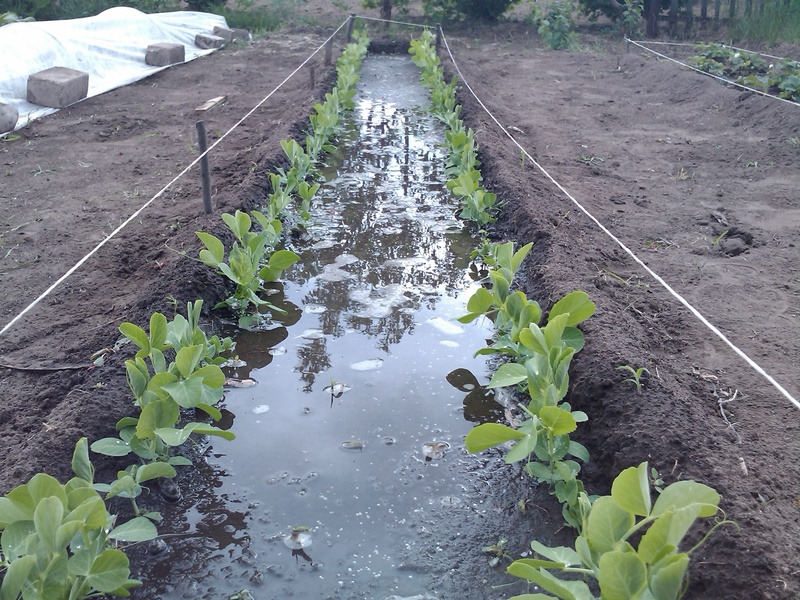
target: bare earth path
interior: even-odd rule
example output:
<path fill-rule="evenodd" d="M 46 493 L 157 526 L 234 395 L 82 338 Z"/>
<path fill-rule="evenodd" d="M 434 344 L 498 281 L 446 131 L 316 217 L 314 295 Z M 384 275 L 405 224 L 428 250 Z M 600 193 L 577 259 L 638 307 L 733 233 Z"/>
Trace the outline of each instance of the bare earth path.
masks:
<path fill-rule="evenodd" d="M 798 326 L 800 245 L 800 107 L 745 94 L 635 50 L 586 35 L 575 52 L 550 52 L 520 24 L 447 35 L 462 74 L 491 111 L 553 176 L 653 269 L 795 396 L 800 395 Z M 800 597 L 800 412 L 716 338 L 648 276 L 522 156 L 463 88 L 464 120 L 476 130 L 486 182 L 505 202 L 505 213 L 493 232 L 498 238 L 537 243 L 526 270 L 525 291 L 545 306 L 571 289 L 586 289 L 599 308 L 586 325 L 587 347 L 575 362 L 571 402 L 591 416 L 577 438 L 589 447 L 593 459 L 584 472 L 591 492 L 605 493 L 615 473 L 648 459 L 668 481 L 695 478 L 719 489 L 724 510 L 742 529 L 722 529 L 694 559 L 689 598 L 784 599 Z M 214 140 L 270 91 L 324 40 L 320 31 L 274 35 L 245 47 L 234 47 L 72 107 L 19 131 L 21 140 L 0 142 L 1 187 L 0 244 L 1 327 L 196 156 L 193 108 L 212 97 L 227 93 L 228 101 L 205 116 Z M 200 216 L 199 184 L 193 171 L 0 340 L 0 448 L 6 458 L 0 468 L 0 491 L 5 492 L 41 469 L 66 478 L 71 448 L 81 434 L 93 439 L 109 434 L 115 421 L 130 409 L 121 355 L 113 355 L 101 369 L 60 369 L 90 363 L 89 355 L 117 341 L 116 328 L 123 319 L 142 323 L 154 309 L 171 313 L 171 297 L 182 303 L 201 297 L 211 304 L 222 291 L 220 280 L 178 252 L 197 253 L 194 230 L 218 228 L 217 219 Z M 314 90 L 305 69 L 217 149 L 212 158 L 216 206 L 225 210 L 251 206 L 264 189 L 264 170 L 282 159 L 278 140 L 301 133 L 312 105 L 325 88 L 326 71 L 317 60 Z M 650 369 L 640 395 L 616 367 L 627 364 Z M 330 9 L 320 17 L 338 23 L 344 15 Z M 721 416 L 719 401 L 736 398 L 724 406 L 729 423 Z M 524 527 L 524 517 L 517 515 L 514 527 Z"/>

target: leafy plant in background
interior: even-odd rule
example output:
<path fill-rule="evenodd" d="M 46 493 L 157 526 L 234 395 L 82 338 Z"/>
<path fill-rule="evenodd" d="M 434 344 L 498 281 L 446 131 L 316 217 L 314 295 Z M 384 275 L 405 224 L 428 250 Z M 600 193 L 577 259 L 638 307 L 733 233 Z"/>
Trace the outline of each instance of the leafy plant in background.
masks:
<path fill-rule="evenodd" d="M 466 18 L 480 20 L 496 21 L 521 0 L 422 0 L 425 16 L 431 19 L 450 21 Z"/>
<path fill-rule="evenodd" d="M 769 64 L 757 54 L 735 49 L 721 44 L 702 44 L 695 44 L 695 55 L 689 58 L 700 70 L 716 76 L 728 78 L 737 83 L 793 101 L 800 101 L 800 62 L 785 59 L 773 64 Z"/>
<path fill-rule="evenodd" d="M 644 4 L 643 0 L 624 0 L 625 7 L 622 14 L 621 24 L 625 35 L 630 37 L 637 38 L 641 36 L 643 32 L 643 16 Z"/>
<path fill-rule="evenodd" d="M 129 560 L 122 551 L 113 547 L 115 542 L 149 541 L 158 535 L 149 519 L 138 517 L 114 528 L 115 517 L 109 514 L 101 497 L 93 487 L 94 469 L 89 459 L 86 437 L 76 443 L 71 466 L 76 476 L 63 485 L 49 475 L 39 472 L 26 483 L 17 487 L 0 499 L 0 548 L 0 569 L 5 571 L 0 589 L 0 598 L 12 600 L 21 597 L 25 600 L 78 600 L 106 595 L 129 596 L 129 589 L 139 586 L 141 582 L 130 578 Z"/>
<path fill-rule="evenodd" d="M 461 108 L 456 102 L 456 79 L 452 78 L 449 83 L 445 80 L 440 61 L 433 46 L 434 36 L 429 30 L 424 30 L 420 38 L 411 40 L 409 50 L 413 61 L 421 70 L 421 81 L 431 92 L 432 113 L 445 123 L 447 130 L 445 135 L 449 156 L 445 171 L 451 178 L 447 183 L 448 189 L 460 200 L 461 208 L 459 217 L 475 223 L 481 227 L 495 220 L 495 215 L 500 206 L 496 195 L 484 189 L 480 183 L 481 176 L 478 170 L 477 147 L 472 130 L 465 128 L 459 116 Z"/>
<path fill-rule="evenodd" d="M 572 18 L 573 6 L 567 2 L 552 2 L 543 12 L 539 22 L 538 33 L 551 49 L 556 50 L 564 49 L 568 48 L 571 42 L 571 36 L 570 32 L 574 25 Z"/>
<path fill-rule="evenodd" d="M 553 596 L 566 600 L 596 600 L 586 581 L 573 579 L 575 574 L 597 580 L 601 599 L 660 600 L 675 600 L 683 595 L 691 554 L 697 550 L 717 527 L 730 521 L 719 521 L 695 546 L 686 551 L 679 550 L 683 540 L 697 519 L 717 515 L 720 497 L 714 489 L 694 481 L 679 481 L 666 487 L 653 504 L 646 462 L 622 471 L 613 482 L 611 495 L 597 498 L 587 513 L 574 548 L 562 547 L 550 548 L 536 541 L 531 542 L 531 549 L 542 558 L 516 560 L 506 571 L 538 586 L 548 594 L 524 594 L 511 599 L 524 600 L 545 599 Z M 558 578 L 551 571 L 574 575 L 567 579 Z"/>

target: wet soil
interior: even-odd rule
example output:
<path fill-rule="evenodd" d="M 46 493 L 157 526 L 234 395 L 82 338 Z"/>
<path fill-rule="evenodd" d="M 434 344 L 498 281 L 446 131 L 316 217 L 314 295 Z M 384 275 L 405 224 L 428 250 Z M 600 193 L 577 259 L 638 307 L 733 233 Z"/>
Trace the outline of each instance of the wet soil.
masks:
<path fill-rule="evenodd" d="M 503 23 L 496 26 L 446 30 L 447 40 L 463 75 L 493 115 L 589 211 L 796 398 L 800 394 L 798 309 L 800 107 L 734 90 L 598 33 L 584 33 L 573 52 L 551 52 L 525 23 Z M 476 131 L 485 181 L 505 203 L 504 214 L 491 232 L 498 239 L 537 243 L 524 271 L 523 289 L 545 307 L 576 287 L 588 291 L 599 310 L 586 324 L 587 346 L 574 362 L 570 402 L 591 417 L 576 436 L 592 453 L 583 477 L 591 493 L 606 493 L 616 472 L 647 459 L 668 482 L 691 478 L 712 485 L 721 493 L 723 510 L 740 528 L 721 528 L 693 558 L 688 598 L 785 599 L 800 597 L 800 412 L 664 290 L 526 159 L 465 88 L 461 90 L 463 118 Z M 0 284 L 4 293 L 0 321 L 4 325 L 196 157 L 194 107 L 224 93 L 228 100 L 204 115 L 213 142 L 297 67 L 324 40 L 322 28 L 280 33 L 170 69 L 141 82 L 80 103 L 19 131 L 20 139 L 1 142 Z M 175 306 L 202 297 L 210 307 L 224 292 L 224 282 L 192 258 L 200 247 L 193 232 L 202 229 L 220 233 L 217 215 L 203 216 L 196 168 L 171 188 L 0 338 L 0 450 L 0 491 L 6 492 L 39 470 L 68 478 L 71 449 L 79 437 L 104 438 L 131 408 L 122 366 L 128 351 L 110 354 L 103 367 L 91 368 L 90 355 L 117 342 L 120 321 L 143 323 L 155 309 L 171 315 Z M 313 88 L 309 70 L 304 68 L 215 149 L 211 161 L 216 211 L 249 208 L 264 193 L 267 170 L 283 161 L 278 140 L 300 134 L 331 73 L 317 59 Z M 440 597 L 485 598 L 478 576 L 460 575 L 482 560 L 474 523 L 453 521 L 466 535 L 453 538 L 452 566 L 444 552 L 432 558 L 440 568 Z M 529 514 L 519 511 L 510 496 L 526 488 L 497 484 L 496 517 L 508 523 L 514 555 L 523 551 Z M 347 12 L 309 1 L 304 8 L 322 24 L 339 23 Z M 622 365 L 648 368 L 640 394 L 617 367 Z M 797 47 L 774 52 L 798 58 Z M 493 481 L 514 475 L 506 468 Z"/>

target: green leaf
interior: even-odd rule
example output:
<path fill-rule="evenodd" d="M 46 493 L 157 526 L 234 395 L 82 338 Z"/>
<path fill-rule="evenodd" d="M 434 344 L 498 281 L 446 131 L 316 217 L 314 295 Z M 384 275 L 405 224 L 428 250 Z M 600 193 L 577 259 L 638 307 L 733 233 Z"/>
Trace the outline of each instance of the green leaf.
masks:
<path fill-rule="evenodd" d="M 154 312 L 151 316 L 150 321 L 149 332 L 150 344 L 151 348 L 160 350 L 164 347 L 166 340 L 168 328 L 166 316 L 158 312 Z"/>
<path fill-rule="evenodd" d="M 583 333 L 576 327 L 566 327 L 561 336 L 561 342 L 567 346 L 573 348 L 576 353 L 582 350 L 585 344 L 585 338 Z"/>
<path fill-rule="evenodd" d="M 58 498 L 62 505 L 66 505 L 66 493 L 62 485 L 53 477 L 44 473 L 38 473 L 31 478 L 27 485 L 27 491 L 34 504 L 37 506 L 42 499 L 54 496 Z M 11 493 L 7 495 L 11 498 Z"/>
<path fill-rule="evenodd" d="M 177 423 L 180 417 L 180 411 L 178 406 L 175 401 L 168 399 L 152 401 L 143 408 L 136 429 L 136 436 L 143 440 L 148 439 L 152 439 L 155 435 L 154 431 L 159 428 L 166 427 L 172 427 Z M 170 384 L 176 386 L 181 384 Z"/>
<path fill-rule="evenodd" d="M 59 553 L 62 549 L 57 546 L 57 531 L 62 522 L 64 510 L 64 506 L 60 500 L 56 496 L 51 496 L 41 500 L 38 504 L 34 513 L 34 523 L 36 528 L 36 532 L 39 537 L 48 547 L 52 553 Z"/>
<path fill-rule="evenodd" d="M 184 428 L 180 429 L 169 428 L 159 429 L 155 431 L 156 435 L 164 441 L 168 445 L 174 447 L 182 444 L 194 433 L 201 435 L 213 435 L 224 439 L 231 440 L 235 438 L 235 434 L 231 432 L 222 430 L 206 424 L 193 422 L 187 424 Z"/>
<path fill-rule="evenodd" d="M 4 528 L 2 535 L 2 550 L 3 554 L 7 560 L 11 560 L 24 556 L 29 552 L 36 552 L 35 545 L 38 541 L 35 535 L 35 526 L 32 520 L 19 520 L 11 523 Z M 29 548 L 29 540 L 35 541 Z"/>
<path fill-rule="evenodd" d="M 531 323 L 528 327 L 521 330 L 519 336 L 519 341 L 527 348 L 540 355 L 548 355 L 549 349 L 545 336 L 541 328 L 535 323 Z"/>
<path fill-rule="evenodd" d="M 611 495 L 614 500 L 622 509 L 635 515 L 646 517 L 650 515 L 651 507 L 650 486 L 647 469 L 647 463 L 643 462 L 637 467 L 630 467 L 622 471 L 616 478 L 612 484 Z"/>
<path fill-rule="evenodd" d="M 576 441 L 570 440 L 569 444 L 569 448 L 568 452 L 573 456 L 579 459 L 585 463 L 588 463 L 590 459 L 590 455 L 586 447 Z"/>
<path fill-rule="evenodd" d="M 91 444 L 91 450 L 96 453 L 108 456 L 124 456 L 130 453 L 131 449 L 129 444 L 118 438 L 103 438 L 96 441 Z"/>
<path fill-rule="evenodd" d="M 533 453 L 536 447 L 538 437 L 537 424 L 532 420 L 528 421 L 519 428 L 518 432 L 525 435 L 517 441 L 505 457 L 506 464 L 512 464 L 521 460 L 527 460 L 531 453 Z"/>
<path fill-rule="evenodd" d="M 75 491 L 70 494 L 70 502 L 79 497 L 83 497 L 85 499 L 79 504 L 68 514 L 65 520 L 78 520 L 84 524 L 88 529 L 95 529 L 105 527 L 107 523 L 108 515 L 105 505 L 102 499 L 94 488 L 89 488 L 85 490 Z"/>
<path fill-rule="evenodd" d="M 524 365 L 509 362 L 504 364 L 499 367 L 492 377 L 487 387 L 492 388 L 514 385 L 526 380 L 528 375 L 527 370 Z"/>
<path fill-rule="evenodd" d="M 206 246 L 207 250 L 201 250 L 200 255 L 200 260 L 205 264 L 217 268 L 224 259 L 224 244 L 215 236 L 205 232 L 196 232 L 196 234 L 204 245 Z"/>
<path fill-rule="evenodd" d="M 634 552 L 611 551 L 604 554 L 600 559 L 599 565 L 600 571 L 599 584 L 603 600 L 630 600 L 637 599 L 647 586 L 647 571 L 646 566 L 639 556 Z"/>
<path fill-rule="evenodd" d="M 184 408 L 192 408 L 203 401 L 203 379 L 194 377 L 162 386 L 162 389 L 167 392 L 172 399 L 180 406 Z"/>
<path fill-rule="evenodd" d="M 512 271 L 516 273 L 519 269 L 523 260 L 528 254 L 532 248 L 535 242 L 530 242 L 515 252 L 511 261 L 510 267 Z"/>
<path fill-rule="evenodd" d="M 133 342 L 137 347 L 145 351 L 145 354 L 149 352 L 150 348 L 150 343 L 149 338 L 146 332 L 135 324 L 128 322 L 123 322 L 119 327 L 119 331 L 127 338 Z"/>
<path fill-rule="evenodd" d="M 580 290 L 576 290 L 566 295 L 551 308 L 548 318 L 548 322 L 558 316 L 564 314 L 570 315 L 567 322 L 567 326 L 574 326 L 593 315 L 595 311 L 595 304 L 589 300 L 588 294 Z"/>
<path fill-rule="evenodd" d="M 507 569 L 508 574 L 531 581 L 546 591 L 564 600 L 577 600 L 576 596 L 564 585 L 564 583 L 551 574 L 534 566 L 538 562 L 531 559 L 521 559 L 513 562 Z"/>
<path fill-rule="evenodd" d="M 189 377 L 194 371 L 205 354 L 206 348 L 202 345 L 194 345 L 182 348 L 177 352 L 175 360 L 176 365 L 181 375 L 185 378 Z"/>
<path fill-rule="evenodd" d="M 128 557 L 120 550 L 114 549 L 106 549 L 93 561 L 88 575 L 86 579 L 86 583 L 93 588 L 104 593 L 110 593 L 121 587 L 128 579 L 130 573 Z"/>
<path fill-rule="evenodd" d="M 589 513 L 585 530 L 583 534 L 592 551 L 601 554 L 613 550 L 616 545 L 625 535 L 635 522 L 634 515 L 624 510 L 609 496 L 602 496 L 595 501 Z"/>
<path fill-rule="evenodd" d="M 548 547 L 533 539 L 530 544 L 532 550 L 538 554 L 565 566 L 573 566 L 581 564 L 581 559 L 577 552 L 571 548 L 562 546 L 558 547 Z"/>
<path fill-rule="evenodd" d="M 300 257 L 294 252 L 287 250 L 279 250 L 272 254 L 268 262 L 270 269 L 280 272 L 284 271 L 298 261 Z"/>
<path fill-rule="evenodd" d="M 226 380 L 225 374 L 222 371 L 218 365 L 210 364 L 197 369 L 192 373 L 191 377 L 201 377 L 204 384 L 212 388 L 222 388 Z"/>
<path fill-rule="evenodd" d="M 36 557 L 32 555 L 27 555 L 11 561 L 4 575 L 0 592 L 0 600 L 16 600 L 20 595 L 21 591 L 36 563 Z"/>
<path fill-rule="evenodd" d="M 187 458 L 183 456 L 172 456 L 167 460 L 168 464 L 175 466 L 191 466 L 193 465 L 192 461 Z"/>
<path fill-rule="evenodd" d="M 653 508 L 652 516 L 658 516 L 671 509 L 676 510 L 692 504 L 701 504 L 699 516 L 704 517 L 714 516 L 717 512 L 720 499 L 719 495 L 713 488 L 691 480 L 674 482 L 662 491 L 657 499 Z"/>
<path fill-rule="evenodd" d="M 89 458 L 87 437 L 82 437 L 76 444 L 73 454 L 71 467 L 75 475 L 90 483 L 93 483 L 94 472 L 94 468 Z"/>
<path fill-rule="evenodd" d="M 539 416 L 545 426 L 552 431 L 554 436 L 569 434 L 577 428 L 576 422 L 571 413 L 555 406 L 543 406 L 539 412 Z"/>
<path fill-rule="evenodd" d="M 136 482 L 140 484 L 144 482 L 162 477 L 172 478 L 176 476 L 176 472 L 173 466 L 164 462 L 153 462 L 141 466 L 137 469 L 135 478 Z"/>
<path fill-rule="evenodd" d="M 132 542 L 147 541 L 158 537 L 158 533 L 156 527 L 150 520 L 145 517 L 136 517 L 114 528 L 108 535 L 108 538 L 124 542 Z"/>
<path fill-rule="evenodd" d="M 649 588 L 655 600 L 673 600 L 680 597 L 689 563 L 689 555 L 682 553 L 669 558 L 662 564 L 651 566 L 649 574 Z"/>
<path fill-rule="evenodd" d="M 638 552 L 644 561 L 650 564 L 654 563 L 660 555 L 663 549 L 668 546 L 677 548 L 684 537 L 695 521 L 701 509 L 701 505 L 695 504 L 684 507 L 673 512 L 667 512 L 653 522 L 639 543 Z"/>
<path fill-rule="evenodd" d="M 473 428 L 466 436 L 465 441 L 468 452 L 475 453 L 503 443 L 507 441 L 524 437 L 525 435 L 517 430 L 501 424 L 495 423 L 484 423 Z"/>
<path fill-rule="evenodd" d="M 476 291 L 469 299 L 467 303 L 467 310 L 471 313 L 485 314 L 492 306 L 493 300 L 491 292 L 484 287 L 480 287 Z"/>

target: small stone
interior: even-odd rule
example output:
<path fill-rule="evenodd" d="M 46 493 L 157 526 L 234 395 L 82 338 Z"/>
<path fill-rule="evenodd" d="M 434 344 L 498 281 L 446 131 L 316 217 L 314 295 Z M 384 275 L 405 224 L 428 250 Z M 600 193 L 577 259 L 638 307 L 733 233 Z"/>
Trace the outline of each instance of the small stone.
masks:
<path fill-rule="evenodd" d="M 163 477 L 158 479 L 159 490 L 165 501 L 172 502 L 178 502 L 182 497 L 180 489 L 176 480 L 172 478 Z"/>

